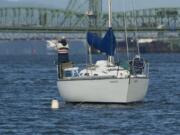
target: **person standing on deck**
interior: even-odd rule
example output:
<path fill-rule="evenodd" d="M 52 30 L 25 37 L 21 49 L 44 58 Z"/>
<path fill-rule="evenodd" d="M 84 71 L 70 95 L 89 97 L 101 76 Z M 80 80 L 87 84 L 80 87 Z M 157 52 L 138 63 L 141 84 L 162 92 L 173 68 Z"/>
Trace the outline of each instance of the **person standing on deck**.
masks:
<path fill-rule="evenodd" d="M 65 37 L 61 37 L 63 38 L 60 40 L 59 39 L 56 45 L 58 53 L 58 65 L 62 64 L 63 63 L 68 63 L 69 61 L 69 46 Z"/>
<path fill-rule="evenodd" d="M 63 39 L 57 40 L 56 44 L 56 48 L 58 53 L 58 76 L 59 78 L 63 78 L 64 74 L 64 72 L 63 72 L 65 68 L 72 67 L 72 65 L 69 59 L 69 44 L 67 42 L 66 38 L 64 37 L 61 38 Z"/>

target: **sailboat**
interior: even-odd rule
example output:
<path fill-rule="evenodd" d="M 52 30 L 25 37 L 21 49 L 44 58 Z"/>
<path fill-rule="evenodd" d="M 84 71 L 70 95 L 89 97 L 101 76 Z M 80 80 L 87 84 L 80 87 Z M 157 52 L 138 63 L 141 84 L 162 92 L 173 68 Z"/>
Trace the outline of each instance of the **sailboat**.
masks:
<path fill-rule="evenodd" d="M 143 100 L 146 94 L 148 89 L 149 75 L 149 65 L 140 55 L 136 55 L 133 59 L 128 61 L 128 68 L 124 68 L 121 64 L 116 63 L 114 59 L 115 51 L 117 42 L 111 25 L 112 15 L 111 7 L 112 1 L 110 0 L 108 1 L 109 9 L 109 27 L 104 37 L 100 38 L 97 34 L 89 32 L 87 34 L 87 41 L 89 45 L 104 53 L 107 55 L 107 59 L 103 60 L 98 60 L 94 65 L 92 64 L 83 69 L 79 67 L 72 66 L 68 66 L 60 65 L 61 68 L 58 68 L 58 74 L 61 74 L 57 81 L 58 89 L 62 98 L 67 102 L 95 103 L 127 103 L 138 102 Z M 69 64 L 64 64 L 67 65 Z"/>

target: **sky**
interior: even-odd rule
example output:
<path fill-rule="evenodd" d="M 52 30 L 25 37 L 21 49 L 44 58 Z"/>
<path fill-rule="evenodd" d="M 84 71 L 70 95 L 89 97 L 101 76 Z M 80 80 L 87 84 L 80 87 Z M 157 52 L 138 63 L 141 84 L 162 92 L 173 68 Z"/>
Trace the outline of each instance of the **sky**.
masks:
<path fill-rule="evenodd" d="M 26 5 L 27 6 L 33 6 L 38 7 L 38 6 L 54 8 L 59 8 L 66 7 L 67 3 L 70 0 L 0 0 L 0 6 L 12 6 L 17 4 L 22 6 Z M 180 7 L 180 0 L 135 0 L 133 1 L 135 1 L 135 7 L 138 9 L 150 8 L 161 7 Z M 113 2 L 113 10 L 115 11 L 119 11 L 124 9 L 124 6 L 126 10 L 132 9 L 132 2 L 133 0 L 117 0 L 112 0 Z M 107 4 L 107 0 L 103 0 L 103 10 L 106 10 Z M 79 0 L 79 2 L 83 4 L 84 3 L 88 1 L 86 0 Z M 125 5 L 124 3 L 125 1 Z"/>

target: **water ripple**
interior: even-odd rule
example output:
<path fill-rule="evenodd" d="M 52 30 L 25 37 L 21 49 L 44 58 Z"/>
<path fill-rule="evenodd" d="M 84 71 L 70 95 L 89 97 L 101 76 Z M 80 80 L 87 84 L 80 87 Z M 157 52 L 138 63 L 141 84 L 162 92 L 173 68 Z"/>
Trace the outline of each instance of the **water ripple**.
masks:
<path fill-rule="evenodd" d="M 145 57 L 151 62 L 150 73 L 151 79 L 148 94 L 143 102 L 126 105 L 89 104 L 66 104 L 63 102 L 60 103 L 60 109 L 56 110 L 50 109 L 51 100 L 55 98 L 62 101 L 57 90 L 56 81 L 56 68 L 53 62 L 55 57 L 48 57 L 44 56 L 40 57 L 32 57 L 28 56 L 22 57 L 1 57 L 0 72 L 0 134 L 5 135 L 59 135 L 63 134 L 94 135 L 117 135 L 121 134 L 126 135 L 150 135 L 154 134 L 161 135 L 178 135 L 180 132 L 180 88 L 179 84 L 180 76 L 180 54 L 146 54 Z"/>

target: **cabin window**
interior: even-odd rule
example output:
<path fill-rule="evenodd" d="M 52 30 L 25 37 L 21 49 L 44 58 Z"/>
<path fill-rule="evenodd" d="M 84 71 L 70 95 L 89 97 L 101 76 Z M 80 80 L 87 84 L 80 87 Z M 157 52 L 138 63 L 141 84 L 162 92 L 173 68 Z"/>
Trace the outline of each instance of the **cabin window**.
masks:
<path fill-rule="evenodd" d="M 64 73 L 64 77 L 72 77 L 72 71 L 65 71 Z"/>
<path fill-rule="evenodd" d="M 89 73 L 86 73 L 83 75 L 88 76 L 89 76 Z"/>

